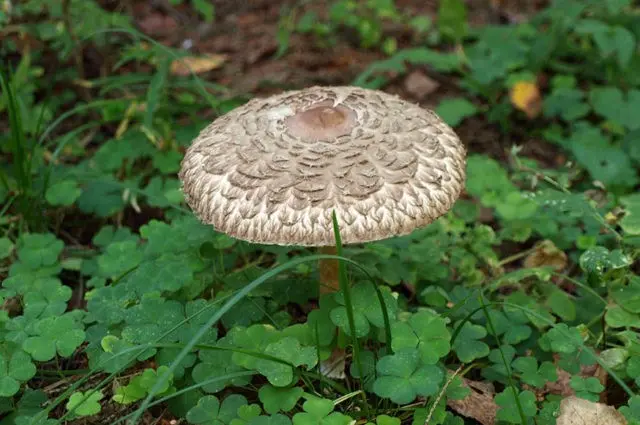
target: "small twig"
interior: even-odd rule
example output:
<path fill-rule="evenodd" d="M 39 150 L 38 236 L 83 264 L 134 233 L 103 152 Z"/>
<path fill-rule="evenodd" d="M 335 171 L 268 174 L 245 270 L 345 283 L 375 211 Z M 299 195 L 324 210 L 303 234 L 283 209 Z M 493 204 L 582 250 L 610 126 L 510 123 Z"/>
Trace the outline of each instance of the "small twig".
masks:
<path fill-rule="evenodd" d="M 452 374 L 443 387 L 431 408 L 425 421 L 424 425 L 428 425 L 436 409 L 447 389 L 455 377 L 459 374 L 463 367 L 462 363 L 456 371 Z"/>

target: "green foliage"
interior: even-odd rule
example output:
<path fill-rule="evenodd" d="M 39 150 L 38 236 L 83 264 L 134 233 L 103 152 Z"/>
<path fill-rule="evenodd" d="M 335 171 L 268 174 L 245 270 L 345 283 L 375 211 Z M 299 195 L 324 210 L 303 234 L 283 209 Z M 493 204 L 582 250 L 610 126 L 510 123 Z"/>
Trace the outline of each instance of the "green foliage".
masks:
<path fill-rule="evenodd" d="M 406 404 L 412 402 L 418 396 L 430 396 L 436 394 L 440 388 L 444 377 L 442 370 L 439 366 L 421 363 L 420 354 L 417 349 L 406 349 L 380 359 L 376 367 L 378 375 L 373 387 L 374 392 L 383 398 L 387 398 L 398 404 Z"/>
<path fill-rule="evenodd" d="M 283 11 L 278 35 L 280 60 L 296 33 L 296 43 L 319 42 L 330 55 L 334 46 L 345 43 L 383 60 L 356 64 L 361 70 L 351 84 L 380 89 L 390 82 L 404 95 L 415 95 L 402 82 L 405 74 L 418 68 L 440 85 L 432 95 L 436 113 L 457 130 L 469 149 L 465 192 L 447 215 L 409 235 L 343 248 L 347 278 L 351 293 L 318 294 L 316 261 L 297 262 L 312 251 L 296 247 L 261 246 L 235 240 L 202 223 L 186 208 L 177 174 L 185 147 L 207 123 L 197 117 L 223 114 L 248 99 L 228 98 L 228 90 L 198 76 L 184 78 L 173 73 L 172 60 L 185 54 L 136 32 L 126 9 L 108 10 L 95 1 L 69 0 L 60 5 L 32 0 L 12 3 L 0 12 L 3 57 L 10 59 L 1 80 L 0 107 L 5 133 L 0 136 L 0 303 L 0 414 L 8 424 L 33 425 L 79 420 L 103 422 L 116 408 L 126 422 L 154 402 L 150 415 L 169 410 L 177 419 L 195 424 L 258 425 L 322 425 L 423 423 L 461 425 L 465 421 L 447 400 L 464 400 L 470 391 L 462 379 L 483 379 L 497 386 L 498 422 L 554 425 L 562 397 L 551 395 L 538 399 L 534 393 L 568 372 L 570 388 L 580 397 L 595 401 L 608 392 L 596 378 L 581 376 L 581 367 L 599 364 L 629 401 L 618 409 L 631 423 L 640 422 L 640 338 L 639 218 L 640 94 L 637 11 L 629 0 L 557 0 L 525 21 L 502 25 L 470 25 L 464 1 L 439 1 L 437 16 L 416 15 L 391 0 L 332 0 L 326 7 L 301 4 Z M 212 2 L 171 0 L 168 11 L 218 27 Z M 534 97 L 517 103 L 515 87 L 526 81 Z M 50 382 L 60 393 L 39 391 Z"/>

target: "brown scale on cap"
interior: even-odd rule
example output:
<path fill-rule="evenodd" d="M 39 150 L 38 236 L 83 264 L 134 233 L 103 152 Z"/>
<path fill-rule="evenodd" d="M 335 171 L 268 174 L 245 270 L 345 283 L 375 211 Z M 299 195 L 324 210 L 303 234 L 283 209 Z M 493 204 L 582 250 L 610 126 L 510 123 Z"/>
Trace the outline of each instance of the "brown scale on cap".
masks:
<path fill-rule="evenodd" d="M 466 150 L 456 135 L 435 113 L 383 92 L 353 87 L 313 87 L 307 89 L 287 92 L 264 99 L 255 99 L 217 119 L 202 131 L 187 150 L 180 173 L 186 200 L 202 221 L 214 225 L 217 230 L 243 240 L 268 244 L 311 246 L 329 246 L 335 244 L 331 213 L 336 211 L 344 244 L 366 242 L 406 234 L 433 221 L 451 208 L 464 186 Z"/>

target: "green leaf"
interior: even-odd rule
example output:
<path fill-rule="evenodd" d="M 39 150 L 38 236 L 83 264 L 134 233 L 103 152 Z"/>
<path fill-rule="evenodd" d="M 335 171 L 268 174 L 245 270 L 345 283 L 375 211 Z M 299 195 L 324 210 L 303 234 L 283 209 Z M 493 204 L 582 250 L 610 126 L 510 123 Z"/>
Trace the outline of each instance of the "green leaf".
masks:
<path fill-rule="evenodd" d="M 23 351 L 11 344 L 6 344 L 0 355 L 0 397 L 13 397 L 20 389 L 21 383 L 29 381 L 36 373 L 36 367 L 32 362 L 30 357 Z"/>
<path fill-rule="evenodd" d="M 513 361 L 513 368 L 521 374 L 520 379 L 525 383 L 541 389 L 547 382 L 553 382 L 557 380 L 557 376 L 556 367 L 550 362 L 544 362 L 538 368 L 538 361 L 533 357 L 520 357 Z"/>
<path fill-rule="evenodd" d="M 489 346 L 480 340 L 486 336 L 487 332 L 485 328 L 481 326 L 473 324 L 469 322 L 465 322 L 457 336 L 457 337 L 453 344 L 453 349 L 461 362 L 465 363 L 469 363 L 476 359 L 484 357 L 488 355 L 490 351 Z M 455 325 L 460 327 L 460 324 Z"/>
<path fill-rule="evenodd" d="M 510 423 L 517 424 L 521 424 L 521 416 L 516 404 L 515 397 L 511 388 L 507 388 L 503 392 L 496 395 L 495 400 L 496 403 L 500 408 L 497 413 L 497 419 Z M 525 417 L 528 418 L 534 417 L 537 411 L 535 394 L 529 390 L 520 392 L 517 396 L 520 402 Z"/>
<path fill-rule="evenodd" d="M 544 342 L 548 342 L 550 349 L 557 353 L 571 354 L 577 351 L 583 344 L 583 340 L 579 330 L 574 327 L 569 328 L 565 323 L 559 323 L 552 328 L 544 335 L 545 339 Z"/>
<path fill-rule="evenodd" d="M 232 359 L 232 352 L 227 350 L 201 350 L 199 353 L 200 362 L 196 364 L 192 371 L 192 377 L 196 383 L 202 383 L 213 378 L 244 370 L 243 368 L 235 364 Z M 246 385 L 250 381 L 250 377 L 240 377 L 227 380 L 219 380 L 207 383 L 202 387 L 205 392 L 212 393 L 216 393 L 231 385 L 238 386 Z M 226 337 L 219 340 L 217 345 L 224 347 L 231 345 Z"/>
<path fill-rule="evenodd" d="M 303 347 L 297 339 L 292 337 L 285 337 L 276 342 L 270 344 L 265 348 L 264 353 L 289 363 L 295 366 L 305 365 L 309 368 L 313 367 L 318 361 L 316 348 L 312 347 Z M 293 380 L 293 368 L 289 365 L 274 361 L 261 358 L 257 360 L 257 369 L 262 375 L 266 376 L 270 383 L 277 387 L 281 387 L 289 385 Z"/>
<path fill-rule="evenodd" d="M 38 269 L 44 267 L 53 265 L 58 262 L 58 258 L 64 247 L 64 243 L 56 238 L 55 235 L 49 233 L 45 234 L 31 233 L 26 233 L 19 239 L 18 244 L 17 252 L 19 260 L 31 269 Z"/>
<path fill-rule="evenodd" d="M 446 322 L 441 317 L 434 313 L 429 311 L 421 311 L 411 316 L 407 322 L 397 322 L 392 325 L 392 349 L 395 352 L 408 348 L 417 348 L 420 353 L 423 364 L 436 364 L 440 358 L 448 354 L 450 350 L 450 342 L 451 336 L 446 326 Z"/>
<path fill-rule="evenodd" d="M 439 30 L 441 34 L 455 41 L 459 41 L 464 38 L 468 30 L 467 23 L 467 12 L 465 4 L 463 0 L 443 0 L 439 2 L 438 17 L 437 21 Z"/>
<path fill-rule="evenodd" d="M 118 278 L 123 274 L 136 268 L 143 261 L 143 254 L 142 250 L 138 245 L 136 241 L 130 240 L 115 242 L 108 245 L 104 253 L 97 258 L 100 274 L 104 277 L 109 277 Z"/>
<path fill-rule="evenodd" d="M 370 328 L 369 323 L 381 329 L 384 325 L 383 311 L 375 291 L 373 291 L 369 283 L 358 283 L 352 287 L 352 297 L 356 335 L 358 337 L 366 336 L 369 332 Z M 334 308 L 331 312 L 331 318 L 334 324 L 339 327 L 348 335 L 350 335 L 350 329 L 347 317 L 346 308 L 342 307 L 345 302 L 341 291 L 335 295 L 335 299 L 342 306 Z M 390 288 L 386 286 L 381 286 L 380 288 L 390 322 L 395 319 L 397 311 L 397 300 L 392 296 Z"/>
<path fill-rule="evenodd" d="M 349 425 L 352 421 L 351 417 L 337 412 L 333 412 L 334 406 L 332 401 L 315 397 L 316 396 L 308 396 L 306 401 L 303 405 L 304 412 L 296 413 L 293 417 L 293 425 Z"/>
<path fill-rule="evenodd" d="M 99 390 L 94 391 L 88 389 L 85 393 L 80 391 L 72 393 L 66 405 L 67 411 L 72 411 L 72 415 L 78 417 L 92 416 L 98 414 L 101 410 L 100 400 L 104 397 L 103 393 Z"/>
<path fill-rule="evenodd" d="M 48 317 L 35 323 L 29 337 L 23 342 L 22 347 L 34 360 L 41 361 L 48 361 L 54 358 L 56 353 L 63 357 L 69 357 L 84 341 L 85 337 L 85 333 L 80 324 L 73 318 L 72 313 L 66 313 L 65 315 L 53 317 Z"/>
<path fill-rule="evenodd" d="M 626 94 L 616 87 L 609 86 L 607 87 L 598 87 L 591 89 L 589 96 L 595 112 L 602 116 L 608 120 L 621 125 L 630 130 L 640 128 L 640 122 L 638 122 L 636 114 L 633 112 L 640 108 L 640 90 L 629 90 Z M 625 38 L 622 32 L 619 32 L 619 37 Z M 624 59 L 628 60 L 626 53 Z"/>
<path fill-rule="evenodd" d="M 13 251 L 14 247 L 13 243 L 9 238 L 5 237 L 1 237 L 0 240 L 0 259 L 3 259 L 9 257 Z"/>
<path fill-rule="evenodd" d="M 267 384 L 262 386 L 261 387 L 258 393 L 259 398 L 263 405 L 266 412 L 273 415 L 279 412 L 279 411 L 288 412 L 293 409 L 304 392 L 301 387 L 279 388 Z"/>
<path fill-rule="evenodd" d="M 640 235 L 640 194 L 637 193 L 620 198 L 620 201 L 625 208 L 625 215 L 620 221 L 620 225 L 624 231 L 626 233 L 630 235 Z"/>
<path fill-rule="evenodd" d="M 571 388 L 575 390 L 576 396 L 585 399 L 596 402 L 599 400 L 599 393 L 604 390 L 604 386 L 600 383 L 598 379 L 594 377 L 590 377 L 586 378 L 578 376 L 572 376 L 570 379 L 570 384 Z"/>
<path fill-rule="evenodd" d="M 578 161 L 588 170 L 593 179 L 598 180 L 608 186 L 627 188 L 632 187 L 638 182 L 638 176 L 628 155 L 620 148 L 612 144 L 599 128 L 588 125 L 577 125 L 568 142 L 568 146 Z M 611 100 L 603 99 L 602 104 Z"/>
<path fill-rule="evenodd" d="M 124 187 L 114 181 L 106 179 L 92 181 L 85 186 L 83 192 L 77 200 L 78 209 L 88 214 L 95 214 L 100 217 L 109 217 L 118 212 L 123 210 L 126 204 L 123 198 Z"/>
<path fill-rule="evenodd" d="M 605 321 L 607 325 L 613 328 L 630 327 L 640 327 L 640 315 L 628 311 L 618 305 L 609 305 L 606 312 L 605 317 Z"/>
<path fill-rule="evenodd" d="M 47 190 L 45 196 L 46 199 L 49 204 L 55 206 L 70 206 L 78 199 L 82 192 L 76 180 L 64 180 L 51 185 Z"/>
<path fill-rule="evenodd" d="M 425 396 L 430 396 L 437 393 L 444 378 L 444 373 L 440 367 L 433 365 L 420 365 L 420 353 L 415 349 L 405 349 L 394 354 L 381 358 L 377 365 L 378 377 L 374 383 L 373 390 L 379 397 L 388 398 L 398 404 L 406 404 L 412 402 L 418 395 Z"/>
<path fill-rule="evenodd" d="M 596 246 L 585 251 L 580 257 L 579 261 L 581 269 L 589 274 L 600 276 L 604 275 L 607 271 L 622 268 L 629 266 L 632 262 L 630 258 L 620 250 L 609 251 L 607 248 L 600 246 Z"/>
<path fill-rule="evenodd" d="M 246 398 L 240 395 L 233 394 L 224 399 L 221 405 L 217 397 L 208 395 L 203 397 L 198 401 L 197 405 L 188 411 L 186 418 L 189 423 L 199 425 L 221 425 L 219 424 L 229 425 L 233 419 L 237 417 L 238 408 L 247 404 Z"/>
<path fill-rule="evenodd" d="M 465 119 L 477 114 L 479 111 L 475 105 L 465 98 L 449 98 L 451 99 L 446 99 L 440 102 L 436 109 L 436 113 L 449 125 L 452 127 L 456 127 Z"/>

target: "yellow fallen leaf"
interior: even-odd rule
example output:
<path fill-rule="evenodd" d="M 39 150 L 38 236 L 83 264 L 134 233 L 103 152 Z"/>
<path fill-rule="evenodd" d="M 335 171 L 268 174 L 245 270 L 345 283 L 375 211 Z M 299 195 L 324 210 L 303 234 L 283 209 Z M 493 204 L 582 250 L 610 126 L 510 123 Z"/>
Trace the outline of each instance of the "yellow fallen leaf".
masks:
<path fill-rule="evenodd" d="M 172 75 L 187 76 L 192 72 L 198 74 L 210 71 L 219 68 L 227 60 L 228 56 L 220 54 L 210 54 L 197 57 L 192 56 L 182 57 L 171 62 L 170 71 Z"/>
<path fill-rule="evenodd" d="M 522 111 L 530 118 L 534 118 L 541 112 L 542 106 L 542 100 L 540 92 L 536 84 L 528 81 L 519 81 L 512 86 L 510 93 L 510 99 L 514 107 Z"/>

